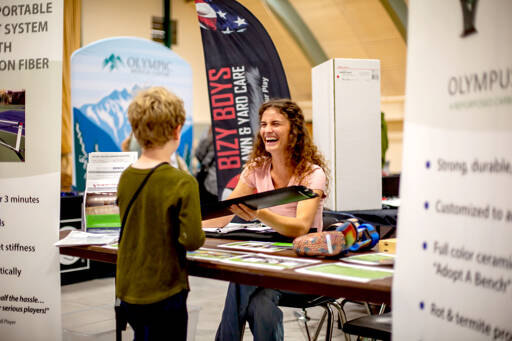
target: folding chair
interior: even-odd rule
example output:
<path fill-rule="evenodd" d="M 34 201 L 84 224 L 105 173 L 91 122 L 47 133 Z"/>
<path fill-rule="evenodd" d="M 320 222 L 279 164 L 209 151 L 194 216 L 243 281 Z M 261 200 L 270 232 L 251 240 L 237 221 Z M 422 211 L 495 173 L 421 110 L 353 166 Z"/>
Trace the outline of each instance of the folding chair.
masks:
<path fill-rule="evenodd" d="M 327 317 L 327 322 L 325 340 L 329 341 L 332 339 L 333 323 L 333 311 L 330 305 L 337 301 L 333 298 L 329 297 L 288 292 L 284 292 L 279 302 L 279 306 L 302 309 L 304 316 L 304 324 L 307 336 L 309 341 L 316 341 L 318 337 L 326 317 Z M 317 306 L 323 307 L 324 311 L 316 330 L 313 339 L 311 337 L 307 323 L 307 314 L 306 309 Z"/>
<path fill-rule="evenodd" d="M 337 301 L 328 303 L 338 310 L 339 318 L 339 328 L 344 332 L 346 341 L 350 341 L 350 337 L 349 334 L 358 336 L 357 340 L 360 340 L 360 337 L 365 337 L 382 340 L 390 340 L 392 327 L 391 324 L 391 312 L 385 313 L 386 308 L 386 304 L 381 304 L 378 313 L 372 315 L 372 310 L 368 302 L 357 302 L 344 299 L 339 304 Z M 368 315 L 356 318 L 348 321 L 344 309 L 344 305 L 349 302 L 363 304 L 365 307 Z"/>
<path fill-rule="evenodd" d="M 346 333 L 358 336 L 357 340 L 360 340 L 360 337 L 364 337 L 386 341 L 391 340 L 392 328 L 392 316 L 391 311 L 387 313 L 365 316 L 351 320 L 343 324 L 342 330 Z"/>

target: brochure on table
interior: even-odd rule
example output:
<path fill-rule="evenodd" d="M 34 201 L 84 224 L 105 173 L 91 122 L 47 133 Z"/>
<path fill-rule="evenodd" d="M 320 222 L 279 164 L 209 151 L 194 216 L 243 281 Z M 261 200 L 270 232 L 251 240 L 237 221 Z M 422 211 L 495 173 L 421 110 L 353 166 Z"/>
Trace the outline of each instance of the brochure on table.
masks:
<path fill-rule="evenodd" d="M 264 224 L 259 222 L 247 223 L 232 223 L 232 222 L 221 228 L 214 227 L 216 228 L 203 228 L 203 231 L 207 232 L 222 233 L 227 233 L 235 231 L 248 231 L 264 233 L 265 232 L 276 232 L 272 228 Z"/>
<path fill-rule="evenodd" d="M 61 164 L 62 80 L 63 0 L 1 0 L 0 6 L 0 220 L 0 340 L 27 340 L 58 341 L 62 339 L 59 261 L 59 250 L 52 245 L 59 239 L 59 220 Z"/>
<path fill-rule="evenodd" d="M 86 188 L 84 195 L 84 224 L 86 232 L 97 233 L 118 233 L 121 225 L 119 213 L 119 209 L 116 203 L 117 193 L 117 186 L 122 172 L 131 164 L 137 160 L 137 152 L 94 152 L 89 154 L 89 160 L 87 165 Z"/>
<path fill-rule="evenodd" d="M 393 340 L 511 340 L 512 336 L 512 50 L 512 0 L 483 1 L 409 1 L 406 107 L 404 130 L 404 148 L 400 195 L 401 200 L 393 290 Z"/>
<path fill-rule="evenodd" d="M 335 279 L 347 280 L 359 282 L 368 282 L 374 280 L 390 277 L 394 274 L 392 269 L 388 269 L 373 267 L 369 267 L 349 264 L 339 263 L 328 263 L 326 264 L 314 265 L 309 267 L 297 269 L 295 271 L 311 275 L 327 277 Z"/>
<path fill-rule="evenodd" d="M 223 248 L 236 249 L 244 251 L 259 252 L 271 252 L 269 253 L 277 252 L 285 250 L 292 250 L 292 243 L 276 242 L 251 241 L 237 241 L 233 242 L 219 245 L 219 247 Z"/>
<path fill-rule="evenodd" d="M 246 253 L 239 252 L 228 250 L 224 251 L 224 250 L 204 248 L 200 248 L 200 249 L 192 251 L 187 251 L 187 258 L 193 259 L 197 259 L 215 261 L 221 261 L 225 259 L 241 255 L 245 255 Z"/>
<path fill-rule="evenodd" d="M 250 253 L 252 254 L 247 254 L 224 259 L 222 262 L 232 264 L 265 269 L 278 270 L 291 269 L 308 265 L 314 264 L 319 262 L 319 260 L 299 258 L 293 257 L 284 257 L 278 256 L 259 253 Z"/>
<path fill-rule="evenodd" d="M 341 258 L 342 261 L 351 263 L 363 265 L 378 266 L 385 266 L 394 265 L 395 255 L 386 253 L 366 253 L 368 254 L 355 255 Z"/>
<path fill-rule="evenodd" d="M 118 236 L 116 235 L 108 234 L 90 233 L 82 231 L 73 230 L 64 238 L 53 244 L 58 247 L 78 246 L 89 245 L 104 245 L 113 243 L 118 241 Z"/>

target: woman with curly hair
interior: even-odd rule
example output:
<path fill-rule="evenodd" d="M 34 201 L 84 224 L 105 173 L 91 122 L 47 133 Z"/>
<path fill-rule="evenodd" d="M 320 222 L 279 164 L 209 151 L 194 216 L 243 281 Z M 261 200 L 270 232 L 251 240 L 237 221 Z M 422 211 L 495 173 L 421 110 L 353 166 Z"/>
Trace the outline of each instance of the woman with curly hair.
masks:
<path fill-rule="evenodd" d="M 296 103 L 288 99 L 278 99 L 265 102 L 259 110 L 260 130 L 256 138 L 251 156 L 242 173 L 239 181 L 229 198 L 234 198 L 255 193 L 297 185 L 302 185 L 311 189 L 318 195 L 316 198 L 258 210 L 254 210 L 242 204 L 232 206 L 231 211 L 242 219 L 250 221 L 257 219 L 284 236 L 297 237 L 306 234 L 312 227 L 322 231 L 322 222 L 323 204 L 327 187 L 327 169 L 324 159 L 314 144 L 305 123 L 303 112 Z M 248 320 L 255 341 L 264 340 L 283 340 L 282 313 L 278 306 L 282 291 L 232 283 L 229 287 L 221 323 L 217 331 L 216 340 L 240 340 L 243 327 Z M 204 221 L 202 227 L 214 227 L 225 226 L 234 216 L 228 216 Z"/>

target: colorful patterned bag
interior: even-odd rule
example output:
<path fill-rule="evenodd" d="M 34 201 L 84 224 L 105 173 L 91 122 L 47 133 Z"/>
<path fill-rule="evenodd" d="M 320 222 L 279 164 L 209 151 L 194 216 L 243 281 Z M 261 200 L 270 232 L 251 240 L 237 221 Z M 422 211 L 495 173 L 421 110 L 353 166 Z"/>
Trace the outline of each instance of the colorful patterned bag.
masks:
<path fill-rule="evenodd" d="M 293 242 L 293 248 L 298 255 L 303 256 L 313 256 L 326 257 L 335 256 L 347 250 L 355 244 L 357 239 L 357 224 L 352 221 L 343 221 L 331 225 L 326 229 L 337 229 L 334 231 L 327 231 L 307 234 L 296 238 Z"/>
<path fill-rule="evenodd" d="M 343 232 L 335 231 L 330 231 L 326 232 L 320 232 L 307 234 L 294 239 L 293 244 L 293 248 L 298 255 L 303 256 L 335 256 L 341 253 L 345 248 L 345 238 Z"/>

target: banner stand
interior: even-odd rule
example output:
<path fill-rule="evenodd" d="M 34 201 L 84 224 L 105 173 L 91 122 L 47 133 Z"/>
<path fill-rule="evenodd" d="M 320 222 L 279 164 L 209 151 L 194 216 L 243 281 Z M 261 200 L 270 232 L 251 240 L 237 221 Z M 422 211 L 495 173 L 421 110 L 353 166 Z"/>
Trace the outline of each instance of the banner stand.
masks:
<path fill-rule="evenodd" d="M 404 153 L 400 193 L 401 204 L 398 225 L 397 254 L 393 287 L 393 340 L 512 340 L 512 147 L 512 20 L 512 2 L 507 0 L 485 1 L 436 1 L 409 1 L 409 12 L 406 105 L 404 132 Z"/>
<path fill-rule="evenodd" d="M 53 245 L 59 238 L 60 172 L 61 135 L 63 4 L 63 0 L 28 0 L 21 3 L 16 0 L 4 0 L 1 5 L 0 18 L 0 141 L 0 202 L 0 339 L 5 340 L 62 340 L 59 261 L 59 250 Z"/>

